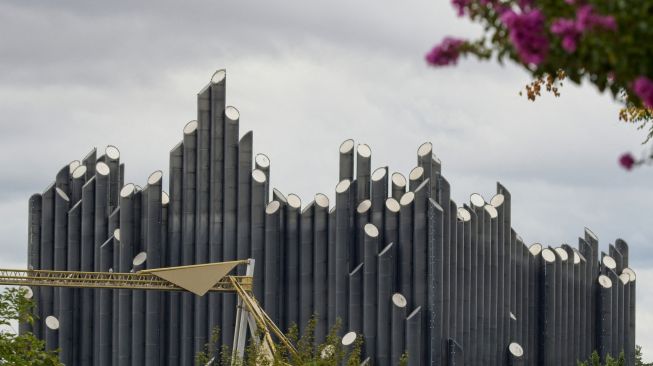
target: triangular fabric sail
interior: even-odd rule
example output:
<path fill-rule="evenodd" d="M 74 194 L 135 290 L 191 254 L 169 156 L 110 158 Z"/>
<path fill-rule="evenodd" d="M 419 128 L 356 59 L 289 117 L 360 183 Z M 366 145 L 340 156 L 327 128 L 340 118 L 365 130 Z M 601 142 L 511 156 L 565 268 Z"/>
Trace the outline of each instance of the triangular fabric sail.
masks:
<path fill-rule="evenodd" d="M 236 261 L 232 262 L 228 262 L 214 263 L 186 266 L 165 268 L 142 271 L 142 273 L 149 273 L 161 278 L 199 296 L 203 296 L 218 282 L 237 266 L 241 262 Z"/>

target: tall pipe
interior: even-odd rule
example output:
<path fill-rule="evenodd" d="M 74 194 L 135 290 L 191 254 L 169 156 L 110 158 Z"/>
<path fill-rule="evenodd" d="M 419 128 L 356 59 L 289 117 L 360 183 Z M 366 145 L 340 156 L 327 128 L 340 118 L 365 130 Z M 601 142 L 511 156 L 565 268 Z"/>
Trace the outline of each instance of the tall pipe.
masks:
<path fill-rule="evenodd" d="M 100 331 L 98 333 L 99 337 L 99 361 L 98 365 L 103 366 L 112 366 L 112 360 L 112 290 L 108 289 L 101 289 L 98 296 L 99 312 L 99 323 L 96 324 Z M 113 267 L 113 259 L 114 239 L 113 235 L 100 246 L 100 271 L 107 272 Z M 65 349 L 62 345 L 62 350 Z"/>
<path fill-rule="evenodd" d="M 470 217 L 469 224 L 467 230 L 469 238 L 470 253 L 469 254 L 470 281 L 469 286 L 469 329 L 468 340 L 464 341 L 463 347 L 466 351 L 466 358 L 467 362 L 472 363 L 476 359 L 478 344 L 476 341 L 479 327 L 477 315 L 479 311 L 478 286 L 479 258 L 478 232 L 478 218 L 473 208 L 466 204 L 462 205 Z"/>
<path fill-rule="evenodd" d="M 377 260 L 378 269 L 377 270 L 377 302 L 376 307 L 377 313 L 376 338 L 377 342 L 376 347 L 376 351 L 377 364 L 383 366 L 387 366 L 391 365 L 391 299 L 393 291 L 392 282 L 395 264 L 394 251 L 395 243 L 389 243 L 384 249 L 379 252 Z"/>
<path fill-rule="evenodd" d="M 442 326 L 444 294 L 443 289 L 443 249 L 444 239 L 443 235 L 444 217 L 443 209 L 434 198 L 429 198 L 427 210 L 428 218 L 428 231 L 427 296 L 427 300 L 428 306 L 426 315 L 428 324 L 426 337 L 429 339 L 428 350 L 428 360 L 431 365 L 442 365 L 444 355 L 442 354 L 443 332 Z"/>
<path fill-rule="evenodd" d="M 399 293 L 394 293 L 391 299 L 392 306 L 391 307 L 391 318 L 390 365 L 399 365 L 401 357 L 405 352 L 405 323 L 407 302 L 404 296 Z"/>
<path fill-rule="evenodd" d="M 421 330 L 422 329 L 421 324 L 421 308 L 417 307 L 406 319 L 406 341 L 408 362 L 408 366 L 419 366 L 423 363 L 419 356 L 421 353 L 421 341 L 422 337 Z"/>
<path fill-rule="evenodd" d="M 529 318 L 529 328 L 526 346 L 528 351 L 526 361 L 533 363 L 538 362 L 539 352 L 539 331 L 540 327 L 538 318 L 541 313 L 541 305 L 542 299 L 540 290 L 542 283 L 540 276 L 543 264 L 541 253 L 543 248 L 540 243 L 534 243 L 529 248 L 529 258 L 531 270 L 529 274 L 529 279 L 528 294 L 529 300 L 528 304 Z"/>
<path fill-rule="evenodd" d="M 37 193 L 32 195 L 29 200 L 28 207 L 29 214 L 28 219 L 28 258 L 27 269 L 41 269 L 41 242 L 42 210 L 43 204 L 42 195 Z M 43 335 L 42 323 L 37 320 L 42 318 L 41 300 L 41 289 L 37 287 L 32 288 L 34 305 L 33 311 L 33 315 L 36 320 L 33 324 L 23 323 L 21 334 L 30 330 L 36 337 L 41 339 Z"/>
<path fill-rule="evenodd" d="M 461 277 L 462 281 L 459 285 L 462 291 L 462 298 L 460 302 L 462 319 L 460 323 L 462 330 L 462 337 L 460 337 L 461 344 L 464 350 L 471 351 L 471 332 L 472 302 L 472 284 L 471 277 L 472 273 L 471 266 L 472 257 L 471 228 L 471 214 L 466 208 L 462 207 L 457 210 L 457 217 L 460 222 L 462 229 L 458 238 L 462 238 L 462 242 L 461 247 L 459 247 L 461 255 L 458 256 Z"/>
<path fill-rule="evenodd" d="M 118 205 L 119 201 L 120 179 L 120 152 L 117 147 L 112 145 L 108 145 L 105 150 L 106 159 L 104 163 L 108 166 L 110 171 L 109 178 L 110 181 L 109 186 L 109 192 L 108 203 L 109 211 L 112 212 Z"/>
<path fill-rule="evenodd" d="M 225 127 L 224 180 L 224 202 L 223 251 L 223 261 L 236 260 L 237 226 L 238 156 L 239 112 L 235 107 L 229 106 L 225 108 Z M 223 345 L 231 346 L 233 339 L 235 323 L 236 301 L 236 294 L 223 294 L 222 341 Z"/>
<path fill-rule="evenodd" d="M 520 344 L 515 342 L 509 344 L 507 352 L 508 352 L 508 365 L 513 366 L 517 366 L 524 365 L 524 351 Z"/>
<path fill-rule="evenodd" d="M 146 222 L 147 226 L 146 231 L 147 232 L 146 241 L 147 260 L 146 265 L 147 269 L 161 268 L 163 263 L 162 258 L 163 254 L 162 249 L 162 233 L 161 229 L 162 219 L 162 177 L 163 175 L 161 171 L 155 171 L 148 177 L 147 214 Z M 161 309 L 162 293 L 154 291 L 148 291 L 146 295 L 145 322 L 145 350 L 144 354 L 146 366 L 155 366 L 160 364 L 161 348 Z M 204 316 L 202 324 L 206 324 L 206 318 Z"/>
<path fill-rule="evenodd" d="M 599 353 L 601 357 L 601 360 L 605 361 L 607 355 L 612 355 L 612 315 L 612 290 L 613 284 L 609 277 L 605 275 L 600 275 L 597 281 L 599 285 L 599 318 L 597 318 L 598 328 L 600 330 L 598 335 L 599 343 Z"/>
<path fill-rule="evenodd" d="M 184 148 L 182 143 L 178 143 L 170 152 L 169 167 L 169 181 L 170 201 L 168 209 L 168 251 L 167 255 L 169 259 L 168 266 L 178 266 L 182 264 L 181 258 L 182 252 L 182 232 L 183 202 L 182 198 L 184 193 L 183 186 L 183 154 Z M 168 315 L 166 322 L 170 329 L 180 329 L 180 320 L 181 294 L 176 292 L 169 293 Z M 166 361 L 168 365 L 176 365 L 180 363 L 180 331 L 170 331 L 166 341 L 167 357 Z M 211 306 L 209 312 L 209 326 L 217 325 L 219 322 L 214 311 L 220 310 L 215 307 Z M 211 260 L 214 261 L 214 249 L 213 236 L 211 236 L 211 244 L 210 248 Z M 216 294 L 209 294 L 209 302 L 213 305 L 213 301 L 218 299 Z"/>
<path fill-rule="evenodd" d="M 365 337 L 365 354 L 376 361 L 377 353 L 376 345 L 377 329 L 377 307 L 378 285 L 377 273 L 378 273 L 378 228 L 372 224 L 366 224 L 364 229 L 365 233 L 363 280 L 363 333 Z"/>
<path fill-rule="evenodd" d="M 96 179 L 93 177 L 86 182 L 82 188 L 81 231 L 80 270 L 86 272 L 90 272 L 94 270 L 94 227 L 95 187 Z M 93 360 L 93 290 L 89 289 L 80 289 L 80 318 L 79 322 L 80 326 L 79 335 L 80 342 L 79 347 L 80 352 L 79 365 L 92 364 Z"/>
<path fill-rule="evenodd" d="M 46 350 L 52 351 L 57 348 L 48 350 L 48 339 L 51 342 L 58 339 L 59 323 L 58 318 L 54 316 L 50 315 L 45 318 L 44 325 L 45 334 L 46 342 Z"/>
<path fill-rule="evenodd" d="M 161 363 L 166 364 L 168 357 L 167 340 L 171 329 L 167 320 L 169 318 L 170 306 L 170 292 L 161 294 L 160 305 L 160 311 L 157 315 L 160 323 L 159 341 L 159 359 Z M 168 212 L 170 201 L 170 197 L 166 192 L 162 191 L 161 200 L 161 220 L 160 231 L 161 243 L 160 247 L 161 253 L 161 267 L 170 267 L 169 248 L 168 236 L 169 216 Z"/>
<path fill-rule="evenodd" d="M 182 240 L 181 245 L 181 265 L 190 265 L 194 263 L 195 257 L 195 223 L 196 201 L 197 137 L 197 121 L 191 121 L 184 126 L 183 149 L 182 186 L 183 187 L 181 229 Z M 189 366 L 193 364 L 194 354 L 194 324 L 193 311 L 194 299 L 192 294 L 184 292 L 181 296 L 180 365 Z"/>
<path fill-rule="evenodd" d="M 75 304 L 77 300 L 76 294 L 77 290 L 72 288 L 60 288 L 60 327 L 58 344 L 60 348 L 60 361 L 66 365 L 76 365 L 75 361 L 75 352 L 77 344 L 75 339 L 77 323 L 75 321 Z M 81 221 L 81 202 L 77 202 L 68 212 L 66 253 L 66 270 L 72 271 L 79 270 L 80 264 Z"/>
<path fill-rule="evenodd" d="M 486 294 L 489 290 L 486 286 L 486 282 L 489 278 L 487 275 L 488 268 L 487 263 L 487 258 L 489 254 L 486 249 L 486 244 L 485 235 L 489 236 L 489 229 L 485 226 L 486 211 L 484 210 L 485 200 L 480 194 L 475 193 L 470 196 L 470 206 L 474 213 L 476 230 L 473 234 L 476 239 L 476 296 L 477 306 L 476 319 L 477 331 L 475 339 L 472 342 L 477 345 L 476 350 L 472 355 L 474 363 L 480 363 L 484 361 L 486 336 L 487 326 L 485 312 L 489 306 L 486 302 Z"/>
<path fill-rule="evenodd" d="M 196 182 L 195 243 L 194 263 L 205 263 L 209 262 L 210 220 L 211 163 L 211 82 L 197 94 L 197 119 Z M 202 351 L 209 337 L 210 329 L 208 322 L 208 297 L 194 297 L 194 354 Z M 160 203 L 157 210 L 160 211 Z M 148 255 L 152 254 L 148 250 Z"/>
<path fill-rule="evenodd" d="M 252 173 L 251 204 L 251 256 L 256 261 L 257 267 L 254 276 L 254 281 L 253 285 L 255 298 L 260 302 L 264 302 L 264 295 L 265 249 L 264 243 L 265 239 L 265 225 L 266 185 L 267 178 L 264 172 L 256 168 Z"/>
<path fill-rule="evenodd" d="M 144 291 L 133 291 L 132 298 L 132 334 L 131 357 L 131 365 L 143 365 L 145 362 L 145 346 L 146 310 L 145 312 L 146 301 Z M 146 252 L 140 252 L 133 258 L 132 263 L 133 267 L 131 271 L 135 273 L 146 268 L 147 254 Z"/>
<path fill-rule="evenodd" d="M 251 200 L 252 178 L 252 165 L 253 133 L 249 130 L 240 140 L 238 147 L 238 200 L 237 247 L 237 259 L 246 259 L 251 257 Z M 245 269 L 239 269 L 239 274 L 244 275 Z"/>
<path fill-rule="evenodd" d="M 629 300 L 628 302 L 630 315 L 628 321 L 627 328 L 628 346 L 628 350 L 627 354 L 630 364 L 633 364 L 635 359 L 636 337 L 636 275 L 634 271 L 629 268 L 625 268 L 625 272 L 629 274 L 629 281 L 628 285 L 629 289 Z"/>
<path fill-rule="evenodd" d="M 326 299 L 328 299 L 328 239 L 329 201 L 326 195 L 319 193 L 315 195 L 314 225 L 313 252 L 313 292 L 314 296 L 313 303 L 314 304 L 313 311 L 317 321 L 316 325 L 315 334 L 316 343 L 319 344 L 323 343 L 327 336 L 328 328 L 332 324 L 328 324 L 328 304 Z"/>
<path fill-rule="evenodd" d="M 71 206 L 77 203 L 81 199 L 81 195 L 82 187 L 85 182 L 86 168 L 85 166 L 79 166 L 72 171 L 71 177 L 70 192 L 71 190 L 70 198 Z"/>
<path fill-rule="evenodd" d="M 299 231 L 301 200 L 296 194 L 289 194 L 287 198 L 288 206 L 286 214 L 285 249 L 286 255 L 283 259 L 285 264 L 286 272 L 286 307 L 285 312 L 286 328 L 292 324 L 298 324 L 299 318 L 299 259 L 300 248 Z"/>
<path fill-rule="evenodd" d="M 497 330 L 498 360 L 499 362 L 505 359 L 503 348 L 505 344 L 509 340 L 509 336 L 506 332 L 507 316 L 509 309 L 509 302 L 507 300 L 509 293 L 506 297 L 506 290 L 509 290 L 509 282 L 508 273 L 509 267 L 506 262 L 506 257 L 509 250 L 509 242 L 505 239 L 509 233 L 505 225 L 505 198 L 502 193 L 498 192 L 490 201 L 490 205 L 494 207 L 497 213 L 496 236 L 497 241 L 496 245 L 498 257 L 497 270 L 498 268 L 497 279 Z M 498 183 L 497 191 L 501 191 L 501 185 Z"/>
<path fill-rule="evenodd" d="M 264 173 L 265 177 L 266 177 L 265 182 L 265 188 L 264 193 L 265 203 L 267 204 L 269 198 L 270 190 L 270 160 L 268 156 L 260 153 L 255 156 L 254 162 L 255 164 L 255 169 L 259 170 Z"/>
<path fill-rule="evenodd" d="M 432 143 L 428 142 L 425 142 L 418 147 L 417 152 L 417 166 L 423 168 L 423 176 L 424 180 L 429 178 L 429 181 L 434 183 L 429 183 L 428 194 L 429 197 L 436 197 L 433 195 L 431 195 L 431 191 L 430 186 L 431 184 L 435 185 L 437 181 L 434 170 L 432 165 L 433 151 Z"/>
<path fill-rule="evenodd" d="M 611 332 L 610 339 L 611 343 L 610 350 L 610 354 L 616 359 L 619 355 L 620 351 L 618 342 L 619 322 L 619 313 L 621 310 L 619 307 L 619 301 L 620 293 L 619 288 L 620 282 L 618 275 L 612 270 L 608 270 L 608 277 L 611 281 L 612 285 L 610 292 L 612 297 L 611 302 Z"/>
<path fill-rule="evenodd" d="M 392 277 L 389 284 L 391 291 L 395 291 L 399 288 L 397 280 L 398 280 L 397 266 L 399 241 L 399 216 L 401 208 L 400 202 L 391 197 L 386 200 L 385 205 L 385 211 L 384 224 L 381 226 L 384 230 L 384 238 L 387 243 L 395 243 L 392 248 L 393 266 Z"/>
<path fill-rule="evenodd" d="M 464 365 L 464 357 L 463 350 L 459 343 L 453 339 L 449 337 L 447 344 L 448 344 L 447 361 L 447 366 Z"/>
<path fill-rule="evenodd" d="M 592 268 L 592 249 L 588 242 L 583 238 L 579 238 L 579 251 L 585 260 L 584 265 L 581 306 L 583 310 L 583 326 L 582 328 L 583 334 L 590 335 L 583 337 L 583 345 L 582 359 L 588 359 L 590 355 L 595 349 L 592 348 L 593 340 L 592 327 L 594 320 L 591 316 L 591 299 L 593 295 L 591 291 L 594 280 L 593 281 Z"/>
<path fill-rule="evenodd" d="M 387 167 L 375 169 L 371 177 L 371 204 L 372 202 L 371 211 L 371 223 L 379 228 L 383 228 L 384 222 L 385 202 L 388 196 L 388 180 Z M 379 242 L 381 246 L 387 242 L 384 238 L 384 233 L 381 229 L 379 233 Z"/>
<path fill-rule="evenodd" d="M 279 285 L 280 259 L 280 202 L 275 200 L 268 204 L 265 211 L 266 216 L 265 227 L 265 276 L 266 280 L 264 284 L 264 306 L 266 310 L 273 322 L 277 323 L 279 318 Z"/>
<path fill-rule="evenodd" d="M 357 189 L 356 198 L 357 203 L 370 198 L 370 185 L 371 163 L 371 148 L 366 144 L 359 144 L 357 148 L 356 157 L 356 182 L 357 180 L 356 189 Z"/>
<path fill-rule="evenodd" d="M 415 195 L 413 192 L 408 192 L 402 196 L 400 201 L 399 224 L 399 242 L 397 263 L 398 267 L 398 278 L 399 292 L 405 295 L 409 306 L 414 303 L 412 287 L 413 283 L 412 277 L 413 273 L 412 269 L 413 237 L 413 230 L 412 226 L 413 220 L 413 211 Z"/>
<path fill-rule="evenodd" d="M 356 206 L 355 221 L 355 228 L 354 232 L 355 240 L 352 244 L 354 246 L 354 250 L 350 252 L 350 261 L 355 263 L 363 261 L 364 245 L 364 240 L 365 236 L 364 231 L 365 224 L 371 223 L 371 211 L 372 203 L 369 199 L 361 202 Z M 331 249 L 330 247 L 332 258 L 330 265 L 335 275 L 335 246 Z"/>
<path fill-rule="evenodd" d="M 335 281 L 336 271 L 335 273 L 336 231 L 336 216 L 335 205 L 329 210 L 328 245 L 328 258 L 327 262 L 328 274 L 328 284 L 327 288 L 328 296 L 327 313 L 328 323 L 330 327 L 334 325 L 336 321 L 335 302 L 335 291 L 336 293 Z M 350 257 L 350 263 L 355 260 L 356 256 Z M 359 330 L 359 334 L 362 330 L 362 325 Z M 353 329 L 350 325 L 350 329 Z M 360 322 L 362 322 L 361 318 Z"/>
<path fill-rule="evenodd" d="M 314 298 L 313 285 L 313 216 L 316 202 L 312 201 L 301 211 L 300 234 L 299 265 L 299 327 L 300 331 L 304 331 L 313 313 L 313 302 Z"/>
<path fill-rule="evenodd" d="M 415 191 L 415 190 L 424 180 L 424 168 L 419 166 L 417 166 L 410 171 L 409 176 L 409 191 Z"/>
<path fill-rule="evenodd" d="M 133 250 L 135 243 L 134 221 L 137 219 L 134 215 L 134 210 L 135 192 L 136 188 L 133 184 L 129 183 L 122 188 L 120 192 L 120 242 L 119 249 L 120 255 L 119 272 L 127 272 L 132 269 Z M 118 360 L 120 365 L 127 365 L 131 363 L 131 355 L 132 335 L 131 330 L 132 298 L 131 290 L 118 290 L 119 301 L 118 308 L 119 318 L 118 331 Z"/>
<path fill-rule="evenodd" d="M 619 309 L 621 314 L 620 317 L 620 333 L 618 333 L 619 341 L 620 349 L 619 347 L 620 352 L 623 351 L 625 359 L 629 358 L 628 339 L 627 335 L 628 333 L 628 324 L 629 320 L 630 312 L 629 302 L 630 298 L 629 294 L 630 288 L 628 285 L 630 281 L 630 276 L 627 272 L 622 272 L 619 276 L 620 281 L 622 289 L 622 293 L 620 297 L 620 305 Z"/>
<path fill-rule="evenodd" d="M 339 148 L 339 181 L 346 179 L 352 180 L 354 177 L 354 140 L 349 139 L 342 142 Z"/>
<path fill-rule="evenodd" d="M 403 195 L 406 191 L 406 179 L 400 172 L 394 172 L 391 177 L 391 195 L 395 200 L 399 201 Z"/>
<path fill-rule="evenodd" d="M 585 227 L 584 234 L 584 238 L 591 248 L 591 256 L 588 258 L 591 265 L 590 272 L 590 282 L 591 286 L 590 291 L 591 294 L 590 299 L 590 314 L 591 322 L 590 320 L 592 339 L 591 350 L 598 350 L 599 346 L 598 341 L 598 329 L 596 320 L 598 316 L 597 312 L 598 306 L 598 299 L 599 295 L 597 279 L 599 275 L 598 256 L 598 237 L 589 229 Z"/>
<path fill-rule="evenodd" d="M 541 251 L 541 255 L 543 264 L 541 274 L 540 274 L 542 283 L 540 299 L 543 299 L 543 309 L 542 316 L 540 317 L 542 333 L 541 350 L 540 354 L 542 366 L 551 366 L 556 365 L 555 360 L 555 356 L 557 351 L 555 339 L 556 333 L 556 256 L 553 250 L 546 248 Z"/>
<path fill-rule="evenodd" d="M 119 365 L 119 294 L 119 290 L 112 290 L 112 348 L 111 365 Z M 119 272 L 120 264 L 120 229 L 116 227 L 112 232 L 113 234 L 113 261 L 112 272 Z M 119 218 L 119 207 L 114 210 L 112 216 L 117 213 Z"/>
<path fill-rule="evenodd" d="M 94 229 L 93 270 L 97 272 L 100 271 L 101 263 L 101 252 L 100 248 L 108 237 L 108 218 L 109 212 L 108 205 L 110 182 L 110 170 L 108 165 L 103 162 L 99 162 L 94 165 L 95 177 L 95 190 Z M 101 363 L 100 346 L 100 336 L 101 328 L 98 326 L 93 328 L 93 355 L 94 363 L 98 364 Z M 100 324 L 100 289 L 93 290 L 94 305 L 93 320 L 94 324 Z M 87 166 L 80 166 L 79 169 Z"/>
<path fill-rule="evenodd" d="M 54 256 L 53 269 L 59 271 L 66 270 L 67 230 L 67 216 L 70 204 L 68 195 L 60 188 L 55 188 L 54 211 Z M 58 320 L 60 317 L 60 309 L 61 293 L 60 288 L 55 288 L 54 293 L 53 314 Z M 54 348 L 57 348 L 58 339 L 54 339 Z"/>
<path fill-rule="evenodd" d="M 90 180 L 91 177 L 95 176 L 95 169 L 97 161 L 97 150 L 98 149 L 94 148 L 82 159 L 81 165 L 85 166 L 86 168 L 86 181 Z"/>
<path fill-rule="evenodd" d="M 349 317 L 348 321 L 349 329 L 358 333 L 363 333 L 363 294 L 364 290 L 363 283 L 363 272 L 364 263 L 360 263 L 349 275 Z"/>
<path fill-rule="evenodd" d="M 428 200 L 430 179 L 426 179 L 414 190 L 413 219 L 413 246 L 412 256 L 413 306 L 427 310 L 427 280 L 428 271 L 427 218 Z M 422 337 L 419 356 L 421 360 L 426 360 L 428 350 L 426 337 Z M 422 318 L 422 327 L 421 334 L 427 335 L 428 316 Z M 451 296 L 447 293 L 447 297 Z"/>
<path fill-rule="evenodd" d="M 335 281 L 336 298 L 335 305 L 335 314 L 342 322 L 343 329 L 347 329 L 348 285 L 349 264 L 348 263 L 350 242 L 349 244 L 350 230 L 349 221 L 350 211 L 349 207 L 350 203 L 350 180 L 343 180 L 338 183 L 336 187 L 336 249 L 335 253 L 336 259 L 336 263 L 335 270 L 336 274 Z M 367 145 L 358 145 L 359 164 L 361 160 L 369 163 L 369 155 L 361 147 Z M 364 173 L 358 170 L 358 182 L 361 183 L 361 179 L 366 180 Z M 368 182 L 365 187 L 369 186 L 369 175 L 367 176 Z M 369 174 L 369 169 L 367 169 L 367 174 Z"/>

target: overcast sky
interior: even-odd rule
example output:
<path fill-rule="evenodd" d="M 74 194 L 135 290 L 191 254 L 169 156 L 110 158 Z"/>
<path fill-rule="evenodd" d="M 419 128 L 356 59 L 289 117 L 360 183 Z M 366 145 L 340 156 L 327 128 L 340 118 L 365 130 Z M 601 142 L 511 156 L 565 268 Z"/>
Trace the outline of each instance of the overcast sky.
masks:
<path fill-rule="evenodd" d="M 25 266 L 27 201 L 31 193 L 40 192 L 53 180 L 58 169 L 72 160 L 81 158 L 93 147 L 118 146 L 127 165 L 126 180 L 143 185 L 148 175 L 159 168 L 167 173 L 169 149 L 181 140 L 183 124 L 196 117 L 196 96 L 217 68 L 227 68 L 227 102 L 241 111 L 241 134 L 254 130 L 254 151 L 266 153 L 272 160 L 272 185 L 286 193 L 296 192 L 307 202 L 318 191 L 332 196 L 337 179 L 338 145 L 348 137 L 371 145 L 373 167 L 383 166 L 407 174 L 416 163 L 416 150 L 420 143 L 431 140 L 459 206 L 475 191 L 490 199 L 499 180 L 513 193 L 513 225 L 527 243 L 540 242 L 554 247 L 566 242 L 575 246 L 586 225 L 599 236 L 602 251 L 617 238 L 624 238 L 631 246 L 631 265 L 638 274 L 638 339 L 649 359 L 653 354 L 653 331 L 643 326 L 653 322 L 653 244 L 653 228 L 647 215 L 653 202 L 651 187 L 653 167 L 627 173 L 616 164 L 619 154 L 630 150 L 639 153 L 644 133 L 617 121 L 618 104 L 590 87 L 563 86 L 561 98 L 545 96 L 533 104 L 517 94 L 530 78 L 518 67 L 464 60 L 455 68 L 431 69 L 422 61 L 425 52 L 445 35 L 476 36 L 481 29 L 456 17 L 447 0 L 418 0 L 407 3 L 373 0 L 312 2 L 300 1 L 123 1 L 99 2 L 78 1 L 34 2 L 3 0 L 0 4 L 0 194 L 1 266 Z"/>

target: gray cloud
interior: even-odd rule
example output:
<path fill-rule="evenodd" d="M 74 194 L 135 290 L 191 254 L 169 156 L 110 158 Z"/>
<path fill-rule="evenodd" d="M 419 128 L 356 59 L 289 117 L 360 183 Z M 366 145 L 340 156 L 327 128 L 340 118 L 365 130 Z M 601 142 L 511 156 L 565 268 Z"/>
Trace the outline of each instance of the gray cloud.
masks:
<path fill-rule="evenodd" d="M 428 69 L 421 60 L 426 49 L 446 34 L 475 35 L 478 29 L 456 18 L 447 1 L 422 1 L 406 4 L 379 1 L 306 3 L 297 1 L 267 2 L 154 1 L 89 3 L 84 1 L 40 2 L 5 1 L 0 6 L 0 33 L 11 36 L 0 38 L 0 205 L 3 264 L 8 266 L 25 261 L 27 197 L 49 185 L 58 169 L 73 159 L 80 159 L 94 146 L 118 145 L 127 166 L 127 180 L 142 184 L 151 171 L 167 170 L 169 150 L 180 140 L 184 122 L 195 118 L 195 97 L 216 68 L 228 68 L 228 102 L 241 110 L 241 133 L 254 129 L 255 152 L 266 152 L 272 159 L 272 184 L 287 193 L 296 192 L 308 203 L 316 191 L 333 195 L 337 177 L 337 148 L 342 139 L 353 138 L 372 146 L 374 167 L 386 165 L 405 174 L 416 164 L 415 149 L 424 141 L 432 141 L 460 205 L 475 191 L 491 199 L 497 179 L 512 190 L 515 226 L 527 243 L 538 241 L 548 245 L 575 244 L 585 225 L 600 236 L 603 248 L 620 236 L 631 244 L 634 268 L 645 274 L 653 270 L 653 253 L 649 243 L 653 230 L 645 213 L 653 203 L 649 185 L 653 176 L 651 168 L 625 174 L 615 162 L 621 152 L 638 148 L 642 132 L 616 122 L 617 105 L 589 87 L 564 86 L 562 98 L 545 97 L 533 104 L 516 94 L 530 78 L 520 69 L 464 60 L 457 68 Z M 653 299 L 639 297 L 640 319 L 653 318 Z M 640 327 L 638 343 L 653 351 L 653 336 Z M 642 280 L 638 288 L 642 294 L 648 286 Z"/>

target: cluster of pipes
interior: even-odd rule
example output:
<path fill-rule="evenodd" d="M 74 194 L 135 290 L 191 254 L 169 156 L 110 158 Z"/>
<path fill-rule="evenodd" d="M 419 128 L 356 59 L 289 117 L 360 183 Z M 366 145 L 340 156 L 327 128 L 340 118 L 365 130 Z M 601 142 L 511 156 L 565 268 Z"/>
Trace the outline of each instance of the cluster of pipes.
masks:
<path fill-rule="evenodd" d="M 348 139 L 339 148 L 339 181 L 335 188 L 335 204 L 320 193 L 303 206 L 299 196 L 270 189 L 270 161 L 264 154 L 253 155 L 251 130 L 239 138 L 239 111 L 225 105 L 225 71 L 221 69 L 198 95 L 198 117 L 183 128 L 183 140 L 170 152 L 169 195 L 162 191 L 162 172 L 153 172 L 144 187 L 124 183 L 124 169 L 118 149 L 110 145 L 100 157 L 94 149 L 81 162 L 75 161 L 59 170 L 54 183 L 29 199 L 29 269 L 130 272 L 143 269 L 255 258 L 254 294 L 274 322 L 284 330 L 297 323 L 303 331 L 312 316 L 316 317 L 315 341 L 323 342 L 331 326 L 340 320 L 344 345 L 351 345 L 357 337 L 363 337 L 365 363 L 384 366 L 397 364 L 404 353 L 410 365 L 574 365 L 597 349 L 602 356 L 625 352 L 628 366 L 634 364 L 635 334 L 635 274 L 628 266 L 628 245 L 620 239 L 606 253 L 599 253 L 597 237 L 587 229 L 577 248 L 566 245 L 556 248 L 533 244 L 529 248 L 511 226 L 510 192 L 498 183 L 497 194 L 488 201 L 476 193 L 460 208 L 451 198 L 451 190 L 429 142 L 418 147 L 417 165 L 406 178 L 383 167 L 371 171 L 371 148 Z M 188 293 L 164 293 L 122 290 L 33 288 L 37 306 L 34 314 L 40 319 L 33 327 L 23 326 L 45 340 L 48 349 L 60 348 L 61 362 L 68 365 L 193 365 L 196 353 L 203 350 L 216 326 L 222 331 L 216 347 L 232 344 L 237 300 L 234 294 L 211 294 L 201 298 Z"/>

